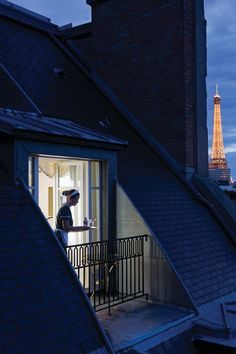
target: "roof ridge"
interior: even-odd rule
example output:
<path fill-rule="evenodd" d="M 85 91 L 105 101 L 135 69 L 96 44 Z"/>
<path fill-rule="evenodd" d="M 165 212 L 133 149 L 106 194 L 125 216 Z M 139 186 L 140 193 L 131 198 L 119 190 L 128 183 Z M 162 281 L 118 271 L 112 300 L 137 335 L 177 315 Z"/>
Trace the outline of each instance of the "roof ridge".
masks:
<path fill-rule="evenodd" d="M 37 18 L 37 19 L 41 19 L 42 21 L 51 22 L 51 19 L 34 11 L 30 10 L 26 8 L 11 2 L 7 0 L 0 0 L 0 4 L 2 4 L 11 8 L 24 12 L 24 13 Z"/>
<path fill-rule="evenodd" d="M 29 10 L 28 9 L 15 4 L 7 0 L 0 0 L 0 15 L 4 17 L 10 18 L 10 19 L 31 27 L 36 28 L 36 29 L 48 32 L 60 33 L 59 26 L 51 22 L 51 19 L 45 16 L 33 11 Z"/>

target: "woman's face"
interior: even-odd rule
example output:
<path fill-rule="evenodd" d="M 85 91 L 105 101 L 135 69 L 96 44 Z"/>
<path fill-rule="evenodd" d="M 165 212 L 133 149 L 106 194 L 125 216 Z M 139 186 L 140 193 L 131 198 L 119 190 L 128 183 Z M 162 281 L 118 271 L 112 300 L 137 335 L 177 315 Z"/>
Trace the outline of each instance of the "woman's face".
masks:
<path fill-rule="evenodd" d="M 74 196 L 76 197 L 71 198 L 71 203 L 73 206 L 77 205 L 80 197 L 79 193 L 78 195 Z"/>

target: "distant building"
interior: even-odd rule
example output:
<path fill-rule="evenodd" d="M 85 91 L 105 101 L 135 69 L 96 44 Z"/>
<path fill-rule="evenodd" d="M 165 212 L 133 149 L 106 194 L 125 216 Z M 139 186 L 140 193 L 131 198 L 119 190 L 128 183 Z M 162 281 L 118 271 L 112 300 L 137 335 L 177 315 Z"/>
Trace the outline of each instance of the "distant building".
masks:
<path fill-rule="evenodd" d="M 216 84 L 216 93 L 214 96 L 214 123 L 213 132 L 212 149 L 211 156 L 209 164 L 209 177 L 214 180 L 221 185 L 228 185 L 231 180 L 231 172 L 226 159 L 224 149 L 222 129 L 221 114 L 221 100 L 220 96 L 218 92 L 218 87 Z"/>

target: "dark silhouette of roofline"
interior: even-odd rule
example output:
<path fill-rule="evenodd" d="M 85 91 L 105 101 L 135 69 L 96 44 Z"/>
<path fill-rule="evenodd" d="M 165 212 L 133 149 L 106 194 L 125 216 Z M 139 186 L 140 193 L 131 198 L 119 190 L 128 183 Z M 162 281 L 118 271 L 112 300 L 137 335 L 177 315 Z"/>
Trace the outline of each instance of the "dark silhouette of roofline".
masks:
<path fill-rule="evenodd" d="M 64 38 L 67 39 L 72 39 L 77 38 L 75 39 L 87 38 L 91 36 L 92 34 L 92 23 L 90 22 L 69 28 L 66 28 L 64 29 L 60 27 L 61 30 Z"/>
<path fill-rule="evenodd" d="M 50 22 L 45 20 L 46 18 L 45 16 L 41 15 L 36 16 L 37 13 L 25 11 L 23 10 L 27 10 L 22 7 L 18 6 L 11 6 L 11 3 L 7 4 L 8 2 L 4 3 L 0 2 L 0 16 L 2 16 L 30 27 L 39 30 L 46 32 L 60 33 L 60 31 L 59 26 Z"/>

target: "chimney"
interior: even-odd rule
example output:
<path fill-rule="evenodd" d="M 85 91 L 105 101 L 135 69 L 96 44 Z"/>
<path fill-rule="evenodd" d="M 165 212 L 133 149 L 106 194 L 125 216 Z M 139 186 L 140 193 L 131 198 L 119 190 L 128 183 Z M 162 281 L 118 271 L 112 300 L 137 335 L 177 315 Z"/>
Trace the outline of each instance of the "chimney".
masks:
<path fill-rule="evenodd" d="M 206 88 L 205 84 L 206 70 L 206 23 L 204 17 L 203 0 L 99 0 L 86 0 L 92 8 L 92 19 L 93 61 L 97 71 L 129 109 L 150 131 L 182 167 L 183 172 L 187 175 L 197 172 L 201 175 L 207 175 L 208 163 L 206 118 Z"/>

